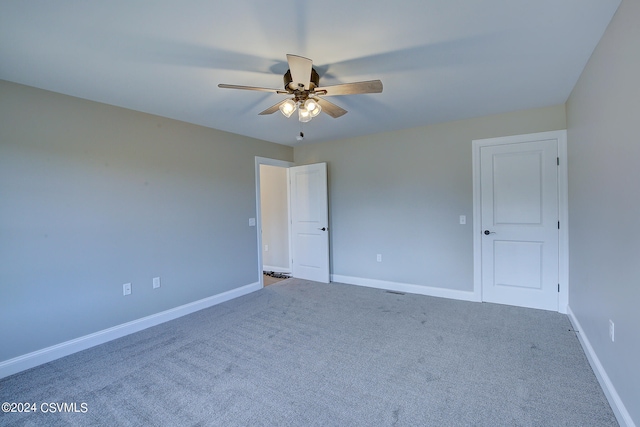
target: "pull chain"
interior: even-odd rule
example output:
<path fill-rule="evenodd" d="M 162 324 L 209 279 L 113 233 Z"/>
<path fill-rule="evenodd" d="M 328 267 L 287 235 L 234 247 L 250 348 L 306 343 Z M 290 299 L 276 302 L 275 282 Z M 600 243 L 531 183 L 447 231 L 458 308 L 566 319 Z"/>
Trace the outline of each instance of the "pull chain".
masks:
<path fill-rule="evenodd" d="M 303 141 L 304 139 L 303 124 L 302 122 L 298 122 L 300 123 L 300 131 L 298 136 L 296 136 L 296 140 L 299 141 Z"/>

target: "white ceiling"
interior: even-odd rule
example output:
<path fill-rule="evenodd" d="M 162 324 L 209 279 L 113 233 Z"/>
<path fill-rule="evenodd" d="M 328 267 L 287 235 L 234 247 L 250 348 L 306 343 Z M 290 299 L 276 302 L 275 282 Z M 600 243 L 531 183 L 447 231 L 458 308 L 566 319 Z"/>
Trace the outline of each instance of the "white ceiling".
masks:
<path fill-rule="evenodd" d="M 325 141 L 517 110 L 564 103 L 621 0 L 325 0 L 321 1 L 211 0 L 120 0 L 98 1 L 74 0 L 0 1 L 0 79 L 293 146 L 301 125 L 293 115 L 289 120 L 279 113 L 258 117 L 258 113 L 283 99 L 283 95 L 217 88 L 217 83 L 282 88 L 287 52 L 311 58 L 321 77 L 321 86 L 380 78 L 384 86 L 383 93 L 327 98 L 350 112 L 337 120 L 323 114 L 304 125 L 305 143 Z"/>

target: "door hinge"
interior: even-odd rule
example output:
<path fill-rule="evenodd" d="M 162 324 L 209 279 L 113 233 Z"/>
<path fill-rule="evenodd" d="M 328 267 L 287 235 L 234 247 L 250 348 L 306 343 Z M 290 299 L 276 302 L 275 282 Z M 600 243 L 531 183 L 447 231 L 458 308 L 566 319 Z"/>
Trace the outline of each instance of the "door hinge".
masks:
<path fill-rule="evenodd" d="M 560 165 L 560 161 L 558 156 L 557 158 L 557 163 L 558 167 Z"/>
<path fill-rule="evenodd" d="M 560 229 L 560 221 L 558 221 L 558 229 Z"/>
<path fill-rule="evenodd" d="M 558 284 L 558 292 L 560 292 L 560 284 Z"/>

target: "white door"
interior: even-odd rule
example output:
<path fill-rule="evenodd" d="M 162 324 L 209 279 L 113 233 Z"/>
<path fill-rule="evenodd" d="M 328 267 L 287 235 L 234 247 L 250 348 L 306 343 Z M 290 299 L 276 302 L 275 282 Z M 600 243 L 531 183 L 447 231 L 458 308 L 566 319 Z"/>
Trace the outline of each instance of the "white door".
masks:
<path fill-rule="evenodd" d="M 481 261 L 482 301 L 558 311 L 559 255 L 558 146 L 557 138 L 541 140 L 480 147 L 481 235 Z"/>
<path fill-rule="evenodd" d="M 290 175 L 291 207 L 291 221 L 292 273 L 293 277 L 327 283 L 330 281 L 329 264 L 328 200 L 327 193 L 327 166 L 325 162 L 316 164 L 292 167 L 288 170 Z"/>

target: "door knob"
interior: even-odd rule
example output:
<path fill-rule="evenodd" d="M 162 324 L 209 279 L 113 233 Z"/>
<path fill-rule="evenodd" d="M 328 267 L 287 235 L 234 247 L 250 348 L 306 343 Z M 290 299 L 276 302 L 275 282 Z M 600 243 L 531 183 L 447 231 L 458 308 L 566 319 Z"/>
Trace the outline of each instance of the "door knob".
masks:
<path fill-rule="evenodd" d="M 319 230 L 324 231 L 326 231 L 326 227 L 321 227 L 323 228 L 319 228 Z"/>
<path fill-rule="evenodd" d="M 484 230 L 484 234 L 487 235 L 494 234 L 496 233 L 488 230 Z"/>

